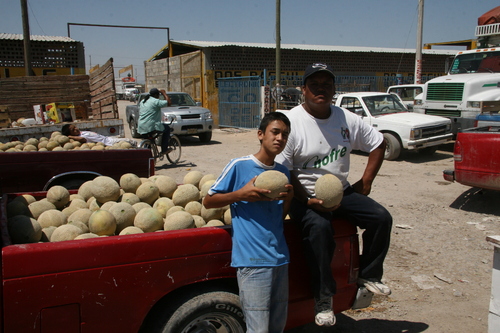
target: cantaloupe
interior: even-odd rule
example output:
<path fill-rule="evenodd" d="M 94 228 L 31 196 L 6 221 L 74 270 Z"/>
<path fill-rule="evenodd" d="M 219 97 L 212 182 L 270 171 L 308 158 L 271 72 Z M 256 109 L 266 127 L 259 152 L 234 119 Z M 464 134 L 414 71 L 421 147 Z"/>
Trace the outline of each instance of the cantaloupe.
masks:
<path fill-rule="evenodd" d="M 194 220 L 195 226 L 196 228 L 200 228 L 207 224 L 206 223 L 204 219 L 199 215 L 192 215 L 192 216 Z"/>
<path fill-rule="evenodd" d="M 98 176 L 92 180 L 91 188 L 92 194 L 96 199 L 100 203 L 104 203 L 108 201 L 117 201 L 121 195 L 120 190 L 120 186 L 117 181 L 110 177 L 106 176 Z"/>
<path fill-rule="evenodd" d="M 119 234 L 124 228 L 134 225 L 134 220 L 137 214 L 134 208 L 129 203 L 123 202 L 119 202 L 112 206 L 109 211 L 115 218 L 117 226 L 115 233 Z"/>
<path fill-rule="evenodd" d="M 192 201 L 188 203 L 187 203 L 184 210 L 192 215 L 200 215 L 201 213 L 202 205 L 200 202 L 196 201 Z"/>
<path fill-rule="evenodd" d="M 87 203 L 88 207 L 91 211 L 95 211 L 101 208 L 102 204 L 103 203 L 99 203 L 95 197 L 91 197 L 88 201 Z"/>
<path fill-rule="evenodd" d="M 118 234 L 121 235 L 125 235 L 136 234 L 143 233 L 145 232 L 141 229 L 137 227 L 133 226 L 130 226 L 125 228 Z"/>
<path fill-rule="evenodd" d="M 26 205 L 26 206 L 36 201 L 35 197 L 33 195 L 27 194 L 23 194 L 19 196 L 18 196 L 13 199 L 13 201 L 20 201 Z"/>
<path fill-rule="evenodd" d="M 223 213 L 223 209 L 221 208 L 212 208 L 208 209 L 204 206 L 202 206 L 201 211 L 201 215 L 205 221 L 208 221 L 221 218 Z"/>
<path fill-rule="evenodd" d="M 137 203 L 132 205 L 132 206 L 136 212 L 137 213 L 141 210 L 145 208 L 152 208 L 150 207 L 152 206 L 147 203 L 143 202 L 139 202 Z"/>
<path fill-rule="evenodd" d="M 55 205 L 57 209 L 62 209 L 65 205 L 69 203 L 70 197 L 69 191 L 64 187 L 59 185 L 56 185 L 49 188 L 46 194 L 46 197 L 48 201 Z"/>
<path fill-rule="evenodd" d="M 19 244 L 34 243 L 39 242 L 42 236 L 42 229 L 39 223 L 33 218 L 23 215 L 18 215 L 7 219 L 7 225 L 8 229 L 11 240 L 14 244 Z"/>
<path fill-rule="evenodd" d="M 36 146 L 28 144 L 29 145 L 25 145 L 23 148 L 23 151 L 36 151 L 39 149 Z"/>
<path fill-rule="evenodd" d="M 107 201 L 107 202 L 101 205 L 100 209 L 107 210 L 109 211 L 111 207 L 115 204 L 116 204 L 116 201 Z"/>
<path fill-rule="evenodd" d="M 216 180 L 216 176 L 213 174 L 207 174 L 202 177 L 199 182 L 198 187 L 200 190 L 201 191 L 203 185 L 206 181 L 211 180 L 215 181 Z"/>
<path fill-rule="evenodd" d="M 53 232 L 50 239 L 50 242 L 56 242 L 72 240 L 78 236 L 84 233 L 80 228 L 75 225 L 69 224 L 65 224 L 56 228 Z"/>
<path fill-rule="evenodd" d="M 39 140 L 35 138 L 32 138 L 28 139 L 25 143 L 26 145 L 30 145 L 37 146 L 39 144 Z"/>
<path fill-rule="evenodd" d="M 279 171 L 275 170 L 267 170 L 258 175 L 254 183 L 255 187 L 272 191 L 269 193 L 265 193 L 264 195 L 270 198 L 274 198 L 278 197 L 281 192 L 287 192 L 287 188 L 285 187 L 289 182 L 288 177 L 283 173 Z"/>
<path fill-rule="evenodd" d="M 32 215 L 27 203 L 25 203 L 20 199 L 18 200 L 14 200 L 8 203 L 6 207 L 7 211 L 7 217 L 12 217 L 18 215 L 23 215 L 31 217 Z"/>
<path fill-rule="evenodd" d="M 100 209 L 93 212 L 89 219 L 88 225 L 91 232 L 100 236 L 106 235 L 109 236 L 114 234 L 117 226 L 116 224 L 116 220 L 113 214 L 105 210 Z"/>
<path fill-rule="evenodd" d="M 58 142 L 54 141 L 49 141 L 45 147 L 47 150 L 52 151 L 56 148 L 59 147 L 61 147 Z"/>
<path fill-rule="evenodd" d="M 228 209 L 224 212 L 223 216 L 223 220 L 224 224 L 229 225 L 233 224 L 232 223 L 232 220 L 231 213 L 230 209 Z"/>
<path fill-rule="evenodd" d="M 42 236 L 40 240 L 42 242 L 50 242 L 50 239 L 53 232 L 56 228 L 55 226 L 50 226 L 46 228 L 43 228 L 42 231 Z"/>
<path fill-rule="evenodd" d="M 71 199 L 71 196 L 70 197 L 70 201 L 69 205 L 70 207 L 83 208 L 88 208 L 87 203 L 86 201 L 80 198 L 77 198 Z"/>
<path fill-rule="evenodd" d="M 212 220 L 208 221 L 204 227 L 214 227 L 223 226 L 225 225 L 222 221 L 218 220 Z"/>
<path fill-rule="evenodd" d="M 203 173 L 197 170 L 194 170 L 189 172 L 184 176 L 183 180 L 183 184 L 191 184 L 197 187 L 198 187 L 200 181 L 203 176 L 204 176 Z"/>
<path fill-rule="evenodd" d="M 177 188 L 178 186 L 174 178 L 164 175 L 159 175 L 155 177 L 154 182 L 157 187 L 158 187 L 160 194 L 161 198 L 162 197 L 172 198 L 173 194 Z"/>
<path fill-rule="evenodd" d="M 159 230 L 163 227 L 163 217 L 159 211 L 152 207 L 150 208 L 145 208 L 137 213 L 134 219 L 134 226 L 139 228 L 145 232 L 153 232 Z"/>
<path fill-rule="evenodd" d="M 322 205 L 326 208 L 330 208 L 335 206 L 339 204 L 343 197 L 343 187 L 342 183 L 335 175 L 331 174 L 325 174 L 317 179 L 315 186 L 315 194 L 316 198 L 323 201 Z"/>
<path fill-rule="evenodd" d="M 160 197 L 154 202 L 153 207 L 154 208 L 158 210 L 162 215 L 165 219 L 167 211 L 171 208 L 174 207 L 173 201 L 170 199 L 166 197 Z"/>
<path fill-rule="evenodd" d="M 41 213 L 37 220 L 42 228 L 46 228 L 52 226 L 58 227 L 63 224 L 67 223 L 67 216 L 62 212 L 56 209 L 51 209 Z"/>
<path fill-rule="evenodd" d="M 99 238 L 100 236 L 96 234 L 88 232 L 77 236 L 77 237 L 74 238 L 74 240 L 78 240 L 94 238 Z"/>
<path fill-rule="evenodd" d="M 124 173 L 120 178 L 119 183 L 122 189 L 127 193 L 135 193 L 137 189 L 142 183 L 140 179 L 136 174 L 130 173 Z"/>
<path fill-rule="evenodd" d="M 203 185 L 201 187 L 200 194 L 201 198 L 204 198 L 208 193 L 208 192 L 212 186 L 215 182 L 217 180 L 210 179 L 206 181 L 205 181 Z"/>
<path fill-rule="evenodd" d="M 168 210 L 166 214 L 166 218 L 167 217 L 172 214 L 179 211 L 185 211 L 184 207 L 180 206 L 174 206 Z"/>
<path fill-rule="evenodd" d="M 93 194 L 92 193 L 92 188 L 91 190 L 92 184 L 92 180 L 91 180 L 84 182 L 79 188 L 77 193 L 86 201 L 88 201 Z"/>
<path fill-rule="evenodd" d="M 121 202 L 125 202 L 131 204 L 129 205 L 133 205 L 140 202 L 140 200 L 138 196 L 134 193 L 123 193 L 120 199 Z"/>
<path fill-rule="evenodd" d="M 173 213 L 165 218 L 164 226 L 164 230 L 176 230 L 192 228 L 195 226 L 193 216 L 187 212 L 183 211 L 178 211 Z"/>
<path fill-rule="evenodd" d="M 73 213 L 77 210 L 81 208 L 79 208 L 74 206 L 68 206 L 64 208 L 63 208 L 61 212 L 64 213 L 64 214 L 67 218 Z"/>
<path fill-rule="evenodd" d="M 85 225 L 83 222 L 77 221 L 74 221 L 66 223 L 69 224 L 74 225 L 81 229 L 83 232 L 84 233 L 89 233 L 89 228 L 86 223 Z"/>
<path fill-rule="evenodd" d="M 198 201 L 200 198 L 200 193 L 198 189 L 195 185 L 191 184 L 184 184 L 179 186 L 178 186 L 177 190 L 173 193 L 172 199 L 175 205 L 185 207 L 186 204 L 191 201 Z"/>
<path fill-rule="evenodd" d="M 79 221 L 88 225 L 88 223 L 89 219 L 93 212 L 93 211 L 87 208 L 82 208 L 80 209 L 79 209 L 69 216 L 67 220 L 69 222 L 75 221 Z"/>
<path fill-rule="evenodd" d="M 151 205 L 159 198 L 159 188 L 152 182 L 145 182 L 140 185 L 137 189 L 135 194 L 137 195 L 142 202 L 145 202 Z"/>
<path fill-rule="evenodd" d="M 52 209 L 56 209 L 56 206 L 50 202 L 45 198 L 45 199 L 40 200 L 32 203 L 28 205 L 28 207 L 31 213 L 31 216 L 37 220 L 40 215 L 40 214 L 47 210 Z"/>

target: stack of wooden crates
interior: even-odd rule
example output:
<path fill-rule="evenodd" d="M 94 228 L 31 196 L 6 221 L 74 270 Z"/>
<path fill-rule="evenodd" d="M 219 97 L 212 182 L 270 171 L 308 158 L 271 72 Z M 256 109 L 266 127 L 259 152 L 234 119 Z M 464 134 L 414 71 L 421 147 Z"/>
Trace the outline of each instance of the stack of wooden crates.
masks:
<path fill-rule="evenodd" d="M 8 109 L 9 108 L 5 105 L 0 105 L 0 128 L 5 128 L 10 127 L 11 123 L 10 117 Z"/>

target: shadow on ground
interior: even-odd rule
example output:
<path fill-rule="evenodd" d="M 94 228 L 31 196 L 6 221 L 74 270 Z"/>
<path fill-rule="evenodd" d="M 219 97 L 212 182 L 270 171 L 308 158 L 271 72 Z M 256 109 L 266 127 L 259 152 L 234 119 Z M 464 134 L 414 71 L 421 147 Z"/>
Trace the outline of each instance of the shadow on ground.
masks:
<path fill-rule="evenodd" d="M 500 216 L 500 205 L 497 204 L 500 202 L 500 191 L 487 190 L 475 188 L 471 188 L 465 192 L 460 195 L 450 206 L 452 208 L 477 213 L 486 214 L 490 214 Z"/>
<path fill-rule="evenodd" d="M 312 323 L 286 331 L 285 333 L 342 333 L 401 333 L 403 332 L 408 333 L 418 333 L 426 331 L 429 327 L 429 325 L 420 322 L 400 321 L 377 319 L 362 319 L 356 320 L 344 314 L 336 314 L 337 322 L 335 326 L 331 327 L 319 327 Z"/>

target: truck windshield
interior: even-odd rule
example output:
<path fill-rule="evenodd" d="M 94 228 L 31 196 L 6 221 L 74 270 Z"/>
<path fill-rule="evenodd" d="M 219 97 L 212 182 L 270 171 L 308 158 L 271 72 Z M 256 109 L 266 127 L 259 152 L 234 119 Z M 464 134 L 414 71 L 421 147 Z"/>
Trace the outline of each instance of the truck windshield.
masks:
<path fill-rule="evenodd" d="M 167 94 L 170 98 L 171 102 L 171 106 L 196 106 L 195 102 L 190 95 L 186 94 Z"/>
<path fill-rule="evenodd" d="M 385 114 L 405 112 L 409 112 L 406 108 L 397 98 L 392 95 L 384 95 L 380 96 L 371 96 L 363 97 L 363 100 L 372 115 L 375 116 Z"/>
<path fill-rule="evenodd" d="M 472 53 L 460 54 L 456 56 L 453 62 L 452 66 L 450 70 L 450 74 L 468 73 L 489 72 L 493 73 L 496 72 L 500 72 L 500 51 L 491 51 L 489 52 L 484 52 Z"/>

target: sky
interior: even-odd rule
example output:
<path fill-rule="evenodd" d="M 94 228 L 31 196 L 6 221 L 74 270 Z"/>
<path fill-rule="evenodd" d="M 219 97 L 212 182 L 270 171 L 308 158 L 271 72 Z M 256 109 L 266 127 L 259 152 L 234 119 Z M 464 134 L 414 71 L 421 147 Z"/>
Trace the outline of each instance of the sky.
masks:
<path fill-rule="evenodd" d="M 30 35 L 68 36 L 68 23 L 162 27 L 169 28 L 170 40 L 185 40 L 264 43 L 276 44 L 276 0 L 59 0 L 28 0 Z M 330 0 L 281 0 L 280 27 L 282 44 L 301 44 L 378 47 L 416 49 L 418 15 L 418 0 L 350 0 L 346 1 Z M 144 68 L 143 63 L 164 47 L 168 41 L 167 30 L 77 26 L 70 25 L 70 37 L 84 43 L 86 68 L 104 63 L 110 58 L 114 58 L 115 74 L 121 68 L 133 64 L 134 74 L 139 82 L 144 82 Z M 473 39 L 478 17 L 499 5 L 498 0 L 424 0 L 422 43 L 431 43 Z M 0 22 L 0 33 L 23 34 L 21 9 L 21 0 L 2 0 L 2 18 Z"/>

